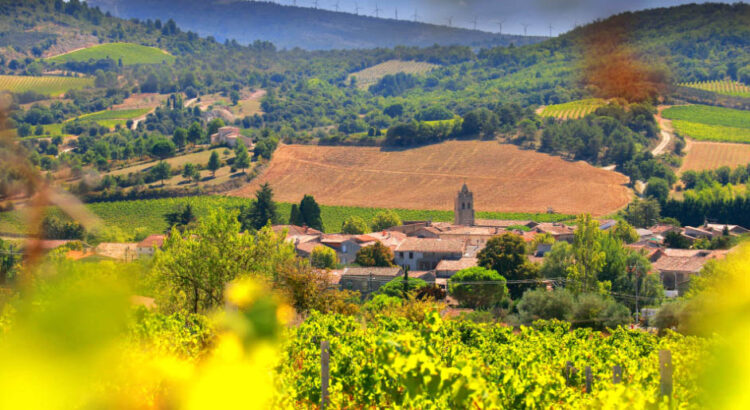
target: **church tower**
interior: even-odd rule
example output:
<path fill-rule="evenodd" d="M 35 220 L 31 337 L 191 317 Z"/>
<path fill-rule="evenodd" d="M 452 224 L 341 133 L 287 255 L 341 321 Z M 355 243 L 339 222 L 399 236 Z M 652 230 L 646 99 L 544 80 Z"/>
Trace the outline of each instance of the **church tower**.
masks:
<path fill-rule="evenodd" d="M 473 195 L 465 183 L 462 188 L 458 193 L 455 201 L 454 214 L 454 225 L 473 226 L 475 222 L 475 217 Z"/>

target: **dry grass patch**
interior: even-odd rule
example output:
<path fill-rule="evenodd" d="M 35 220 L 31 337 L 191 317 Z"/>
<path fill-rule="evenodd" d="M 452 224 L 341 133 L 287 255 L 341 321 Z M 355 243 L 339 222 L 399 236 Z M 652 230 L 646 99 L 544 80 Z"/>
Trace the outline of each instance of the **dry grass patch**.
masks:
<path fill-rule="evenodd" d="M 587 212 L 597 215 L 608 214 L 626 205 L 631 198 L 630 190 L 626 188 L 627 178 L 621 174 L 596 168 L 582 162 L 569 162 L 557 157 L 520 149 L 515 146 L 487 141 L 451 141 L 446 143 L 401 151 L 384 151 L 376 147 L 333 147 L 288 145 L 279 147 L 265 172 L 248 185 L 232 193 L 233 195 L 251 197 L 261 183 L 269 182 L 274 189 L 277 201 L 298 202 L 304 194 L 312 194 L 320 204 L 331 205 L 389 208 L 452 210 L 455 193 L 465 181 L 474 192 L 477 210 L 505 212 L 545 212 L 550 207 L 558 212 L 572 214 Z"/>
<path fill-rule="evenodd" d="M 356 77 L 357 85 L 358 88 L 365 89 L 374 84 L 387 75 L 393 75 L 398 73 L 413 74 L 424 74 L 439 66 L 430 63 L 414 61 L 390 60 L 351 74 L 346 80 L 349 81 L 352 77 Z"/>
<path fill-rule="evenodd" d="M 750 163 L 750 144 L 743 144 L 712 142 L 688 140 L 687 146 L 685 149 L 687 153 L 679 172 L 684 172 L 688 170 L 693 170 L 698 171 L 703 170 L 716 169 L 723 166 L 728 166 L 732 168 Z"/>

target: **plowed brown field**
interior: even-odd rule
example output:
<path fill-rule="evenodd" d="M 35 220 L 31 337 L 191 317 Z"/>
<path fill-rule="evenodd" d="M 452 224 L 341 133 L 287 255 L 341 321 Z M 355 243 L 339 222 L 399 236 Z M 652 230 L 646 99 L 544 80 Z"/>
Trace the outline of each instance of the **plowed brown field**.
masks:
<path fill-rule="evenodd" d="M 705 170 L 716 169 L 723 166 L 728 166 L 732 168 L 750 163 L 750 144 L 725 143 L 711 142 L 689 140 L 686 149 L 687 153 L 679 172 L 683 172 L 689 170 Z"/>
<path fill-rule="evenodd" d="M 596 168 L 583 162 L 569 162 L 559 158 L 494 142 L 464 141 L 452 141 L 445 143 L 401 151 L 386 151 L 376 147 L 340 147 L 283 145 L 279 147 L 266 171 L 250 184 L 232 193 L 233 195 L 251 197 L 261 183 L 269 182 L 274 190 L 276 199 L 285 202 L 298 202 L 304 194 L 312 194 L 320 204 L 365 207 L 452 210 L 455 195 L 465 181 L 474 193 L 476 209 L 482 211 L 515 212 L 544 212 L 551 207 L 557 212 L 573 214 L 587 212 L 597 215 L 608 214 L 626 205 L 632 196 L 625 186 L 627 178 L 621 174 Z"/>

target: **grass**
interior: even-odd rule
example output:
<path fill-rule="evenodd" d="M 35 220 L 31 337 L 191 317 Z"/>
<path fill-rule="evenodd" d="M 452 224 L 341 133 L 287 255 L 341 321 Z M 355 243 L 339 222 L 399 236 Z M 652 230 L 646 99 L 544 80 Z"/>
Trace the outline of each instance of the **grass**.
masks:
<path fill-rule="evenodd" d="M 16 93 L 20 93 L 30 91 L 49 96 L 54 97 L 60 96 L 70 90 L 77 89 L 82 89 L 88 87 L 93 86 L 93 79 L 88 77 L 78 77 L 44 76 L 39 77 L 31 76 L 20 76 L 0 75 L 0 90 Z"/>
<path fill-rule="evenodd" d="M 390 60 L 351 74 L 350 74 L 347 81 L 356 76 L 357 88 L 365 89 L 374 84 L 387 75 L 393 75 L 398 73 L 415 74 L 422 74 L 430 71 L 438 66 L 430 63 L 413 61 Z"/>
<path fill-rule="evenodd" d="M 750 143 L 750 111 L 737 110 L 728 108 L 700 105 L 673 106 L 662 112 L 663 117 L 672 120 L 674 127 L 680 134 L 688 136 L 697 140 L 724 142 Z"/>
<path fill-rule="evenodd" d="M 220 208 L 231 209 L 251 204 L 254 200 L 236 197 L 214 196 L 200 196 L 132 201 L 110 202 L 89 204 L 85 205 L 92 213 L 100 218 L 107 226 L 117 226 L 127 234 L 132 235 L 140 228 L 144 228 L 148 233 L 158 233 L 166 230 L 165 214 L 171 212 L 179 206 L 190 203 L 199 217 L 206 214 L 212 209 Z M 358 216 L 369 222 L 376 214 L 385 209 L 335 206 L 321 206 L 321 214 L 326 232 L 338 232 L 344 220 L 350 216 Z M 550 214 L 477 212 L 477 218 L 493 219 L 533 220 L 540 222 L 560 221 L 573 219 L 572 215 Z M 418 220 L 453 221 L 453 211 L 440 211 L 395 209 L 394 211 L 404 220 Z M 21 210 L 0 213 L 0 232 L 11 233 L 23 233 L 25 229 Z M 288 219 L 291 208 L 290 203 L 279 203 L 277 208 L 281 223 L 285 223 Z M 56 209 L 49 212 L 60 213 Z"/>
<path fill-rule="evenodd" d="M 683 86 L 708 91 L 723 95 L 750 98 L 750 86 L 744 84 L 736 81 L 728 80 L 721 80 L 719 81 L 690 82 L 679 84 Z"/>
<path fill-rule="evenodd" d="M 559 104 L 551 105 L 546 107 L 541 111 L 540 116 L 551 117 L 561 119 L 574 119 L 581 118 L 594 111 L 598 108 L 605 105 L 606 101 L 602 99 L 585 99 Z"/>
<path fill-rule="evenodd" d="M 108 43 L 94 46 L 49 58 L 45 59 L 52 63 L 63 64 L 67 62 L 85 62 L 91 60 L 99 60 L 109 58 L 117 61 L 122 60 L 123 65 L 148 64 L 159 64 L 166 62 L 171 64 L 175 61 L 175 57 L 160 49 L 129 43 Z"/>
<path fill-rule="evenodd" d="M 140 109 L 118 110 L 106 110 L 93 113 L 87 114 L 64 121 L 67 123 L 76 120 L 93 122 L 113 130 L 118 125 L 125 125 L 128 120 L 144 116 L 152 110 L 149 108 L 144 108 Z M 54 124 L 44 125 L 44 135 L 40 136 L 33 135 L 25 139 L 44 138 L 54 136 L 63 135 L 62 131 L 64 123 L 62 124 Z"/>

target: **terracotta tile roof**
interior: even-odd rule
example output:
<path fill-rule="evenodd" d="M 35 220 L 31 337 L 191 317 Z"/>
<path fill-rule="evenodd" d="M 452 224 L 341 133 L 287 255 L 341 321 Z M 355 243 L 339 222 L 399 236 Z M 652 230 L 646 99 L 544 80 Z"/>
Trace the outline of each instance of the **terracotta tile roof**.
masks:
<path fill-rule="evenodd" d="M 302 242 L 295 245 L 295 249 L 300 253 L 304 254 L 309 255 L 312 253 L 313 249 L 319 246 L 325 246 L 320 241 L 314 240 L 315 241 Z"/>
<path fill-rule="evenodd" d="M 527 226 L 533 223 L 529 220 L 505 220 L 483 219 L 475 219 L 475 226 L 486 227 L 490 227 L 507 228 L 511 226 L 518 226 L 520 225 Z"/>
<path fill-rule="evenodd" d="M 729 251 L 723 250 L 714 251 L 706 250 L 663 249 L 663 256 L 659 257 L 656 261 L 652 263 L 653 268 L 659 271 L 677 272 L 698 273 L 708 260 L 719 259 L 723 259 Z"/>
<path fill-rule="evenodd" d="M 142 241 L 136 246 L 139 248 L 150 248 L 154 246 L 161 247 L 163 244 L 166 237 L 165 235 L 150 235 Z"/>
<path fill-rule="evenodd" d="M 322 233 L 321 231 L 308 227 L 304 227 L 293 225 L 274 225 L 272 228 L 275 233 L 279 234 L 286 229 L 288 232 L 287 236 L 315 235 L 321 235 Z"/>
<path fill-rule="evenodd" d="M 402 269 L 399 267 L 349 267 L 344 269 L 341 275 L 342 277 L 347 276 L 365 276 L 394 277 L 400 276 L 402 273 Z"/>
<path fill-rule="evenodd" d="M 672 225 L 664 224 L 658 224 L 649 228 L 649 230 L 655 234 L 661 235 L 670 231 L 675 231 L 673 230 L 679 231 L 679 228 Z"/>
<path fill-rule="evenodd" d="M 455 272 L 472 267 L 477 266 L 478 262 L 477 258 L 466 257 L 458 260 L 448 260 L 444 259 L 439 262 L 435 269 L 437 271 L 455 271 Z"/>
<path fill-rule="evenodd" d="M 555 223 L 541 223 L 535 227 L 535 231 L 542 233 L 547 233 L 551 235 L 566 235 L 574 233 L 574 228 L 563 224 Z"/>
<path fill-rule="evenodd" d="M 447 239 L 419 238 L 409 237 L 399 245 L 396 250 L 400 252 L 405 251 L 425 252 L 436 253 L 463 253 L 465 246 L 463 241 Z"/>

